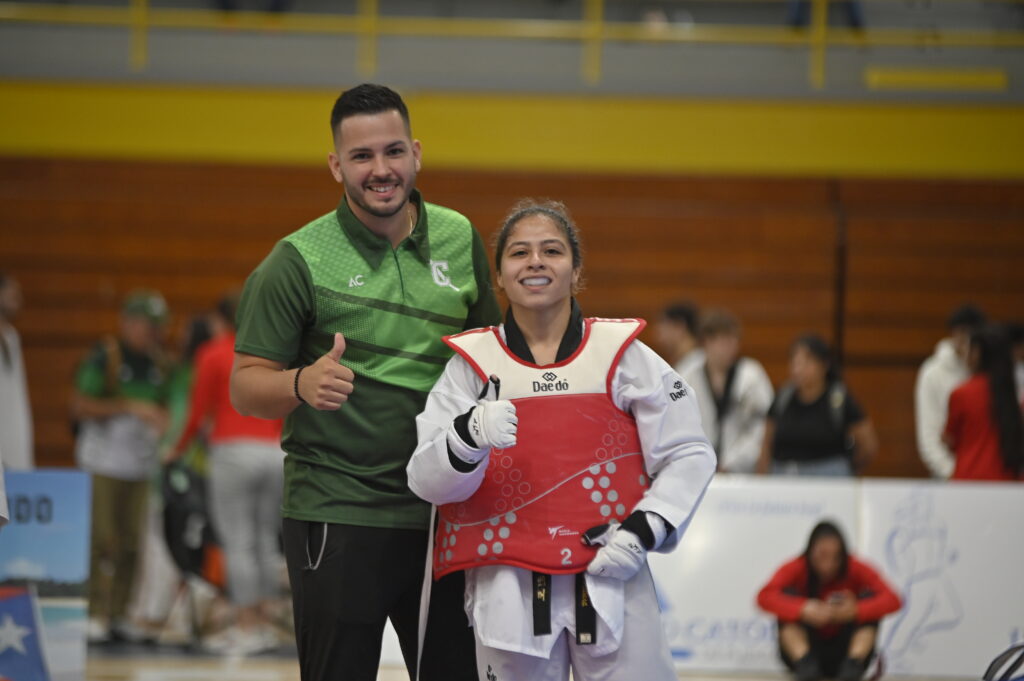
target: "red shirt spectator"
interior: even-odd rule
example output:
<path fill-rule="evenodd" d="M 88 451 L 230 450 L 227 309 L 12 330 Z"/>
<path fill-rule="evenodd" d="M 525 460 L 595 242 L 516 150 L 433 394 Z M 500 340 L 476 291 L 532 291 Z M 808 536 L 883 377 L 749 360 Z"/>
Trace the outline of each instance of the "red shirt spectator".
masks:
<path fill-rule="evenodd" d="M 819 681 L 823 678 L 833 678 L 839 681 L 861 681 L 868 664 L 874 655 L 880 618 L 901 608 L 900 598 L 872 567 L 850 556 L 840 529 L 831 521 L 821 521 L 812 529 L 805 552 L 781 566 L 758 594 L 757 601 L 760 608 L 778 617 L 779 653 L 782 661 L 793 673 L 795 681 Z"/>
<path fill-rule="evenodd" d="M 851 593 L 857 598 L 855 623 L 876 622 L 886 615 L 898 610 L 902 605 L 898 595 L 872 567 L 849 555 L 847 572 L 827 583 L 821 584 L 815 598 L 828 603 L 832 594 Z M 770 580 L 759 592 L 757 602 L 760 608 L 775 615 L 783 622 L 800 622 L 802 609 L 811 596 L 809 592 L 809 577 L 806 557 L 799 556 L 781 566 Z M 836 625 L 826 625 L 819 630 L 822 636 L 836 633 L 840 628 Z"/>
<path fill-rule="evenodd" d="M 282 420 L 266 420 L 239 414 L 231 404 L 229 393 L 229 378 L 234 356 L 235 335 L 229 331 L 209 341 L 197 350 L 195 380 L 193 385 L 188 419 L 174 452 L 182 451 L 209 417 L 212 421 L 212 428 L 208 441 L 212 444 L 235 440 L 252 440 L 278 443 L 281 439 Z"/>
<path fill-rule="evenodd" d="M 955 457 L 955 468 L 951 478 L 959 480 L 1011 481 L 1019 478 L 1007 470 L 1000 453 L 1000 439 L 993 416 L 990 380 L 986 374 L 979 373 L 973 376 L 951 393 L 944 438 L 953 450 Z"/>

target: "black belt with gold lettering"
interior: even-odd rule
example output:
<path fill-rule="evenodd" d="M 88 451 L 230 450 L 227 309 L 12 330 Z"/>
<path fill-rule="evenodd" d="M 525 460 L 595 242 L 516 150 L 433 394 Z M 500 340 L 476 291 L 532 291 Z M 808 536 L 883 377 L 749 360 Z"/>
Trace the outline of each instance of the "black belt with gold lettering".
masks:
<path fill-rule="evenodd" d="M 576 640 L 578 645 L 592 645 L 597 642 L 596 631 L 596 612 L 592 604 L 586 585 L 585 573 L 578 573 L 575 578 L 575 606 Z M 551 575 L 534 571 L 532 575 L 533 597 L 533 632 L 536 637 L 551 634 Z"/>
<path fill-rule="evenodd" d="M 533 571 L 533 627 L 535 636 L 547 635 L 551 633 L 551 608 L 550 604 L 551 578 L 548 574 Z"/>
<path fill-rule="evenodd" d="M 575 586 L 576 633 L 577 645 L 592 645 L 596 643 L 596 612 L 592 604 L 586 585 L 585 572 L 576 574 Z"/>

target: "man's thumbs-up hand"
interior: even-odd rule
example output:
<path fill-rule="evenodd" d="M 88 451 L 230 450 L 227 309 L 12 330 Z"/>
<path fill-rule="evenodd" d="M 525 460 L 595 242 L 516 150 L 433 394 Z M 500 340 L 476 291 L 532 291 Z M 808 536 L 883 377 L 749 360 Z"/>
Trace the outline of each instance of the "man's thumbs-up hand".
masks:
<path fill-rule="evenodd" d="M 342 333 L 335 333 L 333 348 L 314 363 L 303 368 L 299 377 L 296 389 L 303 400 L 316 409 L 321 410 L 337 410 L 348 398 L 353 391 L 354 374 L 351 369 L 338 363 L 345 350 L 345 340 Z"/>
<path fill-rule="evenodd" d="M 346 348 L 346 342 L 343 334 L 339 332 L 334 335 L 334 343 L 332 349 L 325 355 L 336 363 L 339 362 Z"/>

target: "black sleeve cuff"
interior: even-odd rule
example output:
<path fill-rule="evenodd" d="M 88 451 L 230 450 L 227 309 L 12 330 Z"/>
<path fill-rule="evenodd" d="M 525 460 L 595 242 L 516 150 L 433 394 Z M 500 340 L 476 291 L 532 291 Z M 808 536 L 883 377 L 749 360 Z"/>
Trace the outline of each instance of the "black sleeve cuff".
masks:
<path fill-rule="evenodd" d="M 461 440 L 472 448 L 478 447 L 469 432 L 468 422 L 472 409 L 469 411 L 455 418 L 453 423 L 457 435 Z M 448 446 L 448 454 L 450 463 L 455 470 L 461 473 L 468 473 L 474 471 L 480 462 L 470 463 L 465 461 L 456 456 L 452 451 L 450 446 Z"/>
<path fill-rule="evenodd" d="M 454 419 L 454 425 L 457 435 L 469 446 L 475 449 L 479 447 L 471 435 L 468 426 L 468 422 L 473 409 L 472 408 L 465 413 L 460 415 Z"/>
<path fill-rule="evenodd" d="M 448 455 L 450 463 L 455 470 L 461 473 L 468 473 L 473 471 L 479 464 L 480 462 L 470 463 L 463 460 L 454 455 L 449 446 L 448 451 Z"/>
<path fill-rule="evenodd" d="M 644 511 L 634 511 L 630 516 L 623 521 L 621 525 L 622 529 L 628 530 L 636 535 L 641 541 L 644 547 L 649 551 L 653 548 L 655 540 L 654 534 L 648 522 Z"/>

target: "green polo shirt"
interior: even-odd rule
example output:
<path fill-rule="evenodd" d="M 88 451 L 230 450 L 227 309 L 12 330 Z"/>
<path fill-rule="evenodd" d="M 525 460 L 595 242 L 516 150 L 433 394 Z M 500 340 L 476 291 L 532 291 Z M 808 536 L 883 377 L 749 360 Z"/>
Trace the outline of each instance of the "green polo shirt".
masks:
<path fill-rule="evenodd" d="M 341 362 L 355 372 L 354 392 L 338 411 L 319 411 L 301 404 L 286 418 L 282 446 L 286 453 L 283 511 L 285 518 L 378 527 L 426 529 L 430 508 L 408 489 L 405 467 L 416 444 L 415 419 L 451 354 L 441 336 L 501 321 L 491 282 L 487 256 L 480 237 L 466 218 L 447 208 L 423 202 L 417 191 L 412 198 L 421 207 L 414 232 L 395 248 L 360 224 L 344 199 L 337 210 L 321 217 L 280 241 L 247 280 L 239 307 L 236 351 L 278 361 L 290 367 L 312 364 L 332 348 L 334 332 L 345 334 L 346 350 Z"/>
<path fill-rule="evenodd" d="M 75 388 L 80 394 L 94 398 L 126 398 L 162 404 L 167 401 L 167 385 L 168 377 L 164 369 L 148 354 L 136 352 L 118 340 L 119 354 L 118 365 L 114 370 L 117 377 L 113 385 L 109 385 L 108 370 L 109 359 L 107 350 L 108 342 L 104 341 L 96 344 L 78 367 L 75 378 Z"/>

